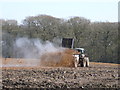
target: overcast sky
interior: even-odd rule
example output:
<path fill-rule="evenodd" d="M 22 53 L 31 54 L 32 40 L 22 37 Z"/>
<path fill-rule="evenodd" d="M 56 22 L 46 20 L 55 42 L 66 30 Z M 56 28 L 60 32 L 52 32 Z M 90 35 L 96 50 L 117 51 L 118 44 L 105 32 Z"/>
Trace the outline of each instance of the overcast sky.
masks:
<path fill-rule="evenodd" d="M 92 22 L 96 21 L 100 21 L 104 22 L 108 21 L 109 22 L 117 22 L 118 20 L 118 1 L 120 0 L 0 0 L 0 18 L 3 19 L 14 19 L 18 21 L 19 23 L 28 16 L 34 16 L 42 14 L 50 15 L 55 17 L 62 18 L 66 19 L 75 16 L 84 17 L 91 20 Z"/>

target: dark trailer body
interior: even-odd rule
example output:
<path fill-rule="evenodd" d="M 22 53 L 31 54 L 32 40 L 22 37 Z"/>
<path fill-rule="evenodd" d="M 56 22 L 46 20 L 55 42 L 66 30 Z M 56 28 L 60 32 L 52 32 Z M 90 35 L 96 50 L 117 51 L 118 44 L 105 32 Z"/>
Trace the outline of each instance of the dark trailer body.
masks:
<path fill-rule="evenodd" d="M 74 41 L 74 39 L 72 38 L 63 38 L 62 41 L 62 47 L 71 48 L 73 49 Z"/>

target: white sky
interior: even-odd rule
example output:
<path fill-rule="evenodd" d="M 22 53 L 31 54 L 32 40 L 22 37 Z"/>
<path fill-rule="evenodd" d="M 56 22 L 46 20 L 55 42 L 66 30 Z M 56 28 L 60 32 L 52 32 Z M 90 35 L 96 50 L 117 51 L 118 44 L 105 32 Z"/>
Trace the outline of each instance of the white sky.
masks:
<path fill-rule="evenodd" d="M 44 14 L 49 15 L 60 18 L 68 18 L 72 16 L 75 16 L 84 17 L 91 20 L 92 22 L 95 21 L 100 21 L 107 22 L 105 21 L 113 22 L 117 22 L 118 20 L 118 1 L 120 0 L 0 0 L 0 18 L 5 19 L 14 19 L 18 21 L 19 23 L 28 16 L 35 16 L 40 14 Z"/>

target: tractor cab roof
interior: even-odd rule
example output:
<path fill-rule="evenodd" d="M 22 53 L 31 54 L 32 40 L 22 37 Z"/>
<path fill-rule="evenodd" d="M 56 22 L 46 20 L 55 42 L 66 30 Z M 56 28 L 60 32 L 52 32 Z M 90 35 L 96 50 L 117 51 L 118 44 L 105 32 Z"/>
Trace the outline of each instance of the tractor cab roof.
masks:
<path fill-rule="evenodd" d="M 86 49 L 82 48 L 74 48 L 77 50 L 83 50 L 84 51 Z"/>
<path fill-rule="evenodd" d="M 85 53 L 85 49 L 83 48 L 75 48 L 76 51 L 77 49 L 77 51 L 82 53 L 80 54 L 84 54 Z"/>

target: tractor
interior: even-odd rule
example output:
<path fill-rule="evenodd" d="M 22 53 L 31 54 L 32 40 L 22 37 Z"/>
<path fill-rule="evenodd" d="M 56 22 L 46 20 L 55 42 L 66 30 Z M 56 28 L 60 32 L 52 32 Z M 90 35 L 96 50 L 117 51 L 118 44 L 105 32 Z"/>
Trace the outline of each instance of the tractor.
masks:
<path fill-rule="evenodd" d="M 89 58 L 85 53 L 85 49 L 83 48 L 73 48 L 74 46 L 74 39 L 72 38 L 63 38 L 62 41 L 62 46 L 68 48 L 70 48 L 80 53 L 78 54 L 73 54 L 75 67 L 88 67 L 89 65 Z"/>
<path fill-rule="evenodd" d="M 77 66 L 84 67 L 88 67 L 89 65 L 89 58 L 85 53 L 85 52 L 84 48 L 75 48 L 74 50 L 78 51 L 79 53 L 80 54 L 76 54 L 72 55 L 75 57 L 75 67 L 79 67 Z"/>

